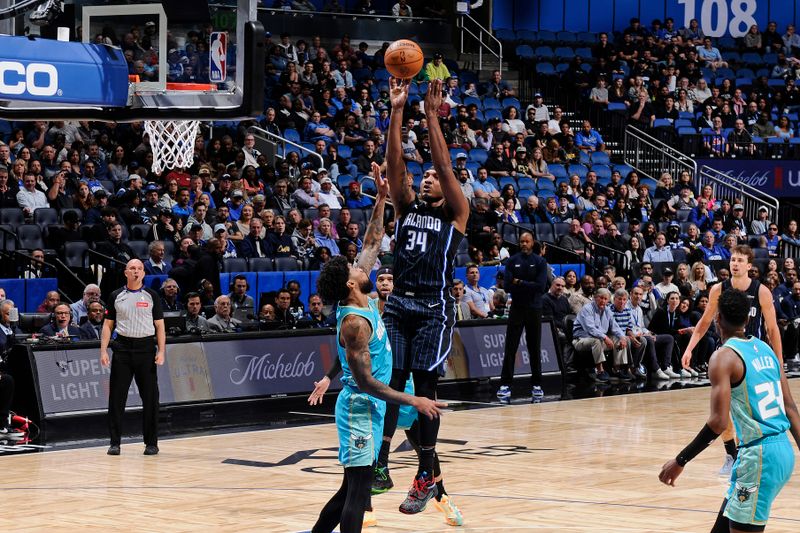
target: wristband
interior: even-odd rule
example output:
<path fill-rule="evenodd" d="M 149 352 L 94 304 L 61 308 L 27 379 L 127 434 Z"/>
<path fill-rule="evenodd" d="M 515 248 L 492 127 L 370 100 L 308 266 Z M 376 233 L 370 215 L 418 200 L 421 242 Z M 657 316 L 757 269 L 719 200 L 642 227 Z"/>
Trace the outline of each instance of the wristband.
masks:
<path fill-rule="evenodd" d="M 704 426 L 692 442 L 685 448 L 678 455 L 675 459 L 679 466 L 683 467 L 711 444 L 720 434 L 715 432 L 706 424 Z"/>

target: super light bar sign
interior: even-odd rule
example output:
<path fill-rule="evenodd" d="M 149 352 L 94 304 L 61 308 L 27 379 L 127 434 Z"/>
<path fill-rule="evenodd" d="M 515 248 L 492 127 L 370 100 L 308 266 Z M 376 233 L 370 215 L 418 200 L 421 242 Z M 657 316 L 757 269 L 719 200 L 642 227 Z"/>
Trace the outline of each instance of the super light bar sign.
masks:
<path fill-rule="evenodd" d="M 23 37 L 0 36 L 0 47 L 4 56 L 0 63 L 0 97 L 10 100 L 36 101 L 57 104 L 80 104 L 110 107 L 126 106 L 128 93 L 128 78 L 127 65 L 121 50 L 101 45 L 56 41 L 45 39 L 30 39 Z"/>
<path fill-rule="evenodd" d="M 744 36 L 752 25 L 757 24 L 756 15 L 759 6 L 757 0 L 677 0 L 678 4 L 684 6 L 683 26 L 688 28 L 692 19 L 697 19 L 702 30 L 706 36 L 715 37 L 720 37 L 727 34 L 736 38 Z M 680 19 L 676 16 L 676 24 L 680 24 Z M 764 4 L 763 9 L 768 8 Z"/>

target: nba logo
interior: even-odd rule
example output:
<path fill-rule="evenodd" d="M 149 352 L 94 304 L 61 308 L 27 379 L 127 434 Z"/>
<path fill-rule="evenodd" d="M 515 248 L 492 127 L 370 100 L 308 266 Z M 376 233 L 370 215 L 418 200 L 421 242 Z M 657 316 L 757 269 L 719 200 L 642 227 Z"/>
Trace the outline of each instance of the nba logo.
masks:
<path fill-rule="evenodd" d="M 209 53 L 209 80 L 213 83 L 221 83 L 226 81 L 227 74 L 226 65 L 227 43 L 227 33 L 223 32 L 214 32 L 210 34 Z"/>

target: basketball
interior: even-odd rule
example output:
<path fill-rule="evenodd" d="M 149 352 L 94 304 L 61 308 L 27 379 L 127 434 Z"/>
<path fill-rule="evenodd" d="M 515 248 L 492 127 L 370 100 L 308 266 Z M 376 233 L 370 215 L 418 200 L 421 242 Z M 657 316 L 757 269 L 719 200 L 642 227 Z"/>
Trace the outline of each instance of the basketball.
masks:
<path fill-rule="evenodd" d="M 410 79 L 417 75 L 422 68 L 424 61 L 424 55 L 418 44 L 410 40 L 402 39 L 394 42 L 389 46 L 385 54 L 384 59 L 386 68 L 395 78 L 402 79 Z"/>

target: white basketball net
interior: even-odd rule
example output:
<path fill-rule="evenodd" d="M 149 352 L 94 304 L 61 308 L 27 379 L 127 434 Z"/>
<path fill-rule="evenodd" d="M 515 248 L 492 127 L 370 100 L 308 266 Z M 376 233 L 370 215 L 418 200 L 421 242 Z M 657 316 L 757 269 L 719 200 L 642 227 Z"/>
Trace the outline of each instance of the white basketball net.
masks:
<path fill-rule="evenodd" d="M 145 131 L 149 135 L 150 143 L 153 153 L 153 160 L 152 171 L 156 174 L 160 174 L 164 169 L 187 168 L 192 166 L 194 159 L 194 148 L 196 135 L 200 121 L 171 120 L 167 121 L 153 121 L 149 120 L 144 122 Z"/>

